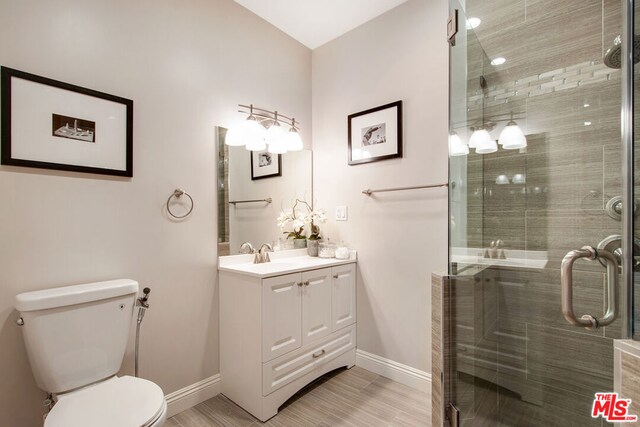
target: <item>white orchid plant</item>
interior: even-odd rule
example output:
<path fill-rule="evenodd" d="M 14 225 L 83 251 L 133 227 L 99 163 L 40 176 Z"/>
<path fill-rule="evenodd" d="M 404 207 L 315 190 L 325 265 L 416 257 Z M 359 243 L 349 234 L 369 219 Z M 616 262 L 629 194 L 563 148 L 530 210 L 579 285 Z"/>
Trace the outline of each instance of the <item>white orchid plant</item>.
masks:
<path fill-rule="evenodd" d="M 322 209 L 313 210 L 309 204 L 303 200 L 296 199 L 295 203 L 292 209 L 283 210 L 280 214 L 277 220 L 278 226 L 282 229 L 290 225 L 294 231 L 284 231 L 288 238 L 299 239 L 303 239 L 307 238 L 304 232 L 304 226 L 309 225 L 311 231 L 308 240 L 321 240 L 319 224 L 326 222 L 327 218 L 326 211 Z M 301 210 L 299 206 L 301 204 Z"/>

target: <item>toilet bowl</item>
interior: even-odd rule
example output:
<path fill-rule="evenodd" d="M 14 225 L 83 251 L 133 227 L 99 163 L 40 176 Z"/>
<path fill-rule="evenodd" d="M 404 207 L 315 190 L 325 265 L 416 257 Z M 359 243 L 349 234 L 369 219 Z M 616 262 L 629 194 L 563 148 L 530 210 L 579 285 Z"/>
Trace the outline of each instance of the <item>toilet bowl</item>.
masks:
<path fill-rule="evenodd" d="M 160 427 L 165 423 L 167 415 L 167 405 L 162 389 L 151 381 L 129 376 L 117 377 L 126 349 L 138 291 L 138 282 L 127 279 L 84 284 L 24 293 L 16 296 L 15 305 L 21 316 L 17 323 L 21 326 L 29 360 L 35 380 L 39 387 L 53 396 L 54 404 L 45 419 L 44 427 Z"/>
<path fill-rule="evenodd" d="M 143 379 L 127 376 L 113 377 L 93 385 L 68 393 L 58 395 L 56 403 L 45 419 L 44 427 L 108 427 L 120 426 L 161 427 L 166 420 L 167 406 L 162 390 L 154 383 Z"/>

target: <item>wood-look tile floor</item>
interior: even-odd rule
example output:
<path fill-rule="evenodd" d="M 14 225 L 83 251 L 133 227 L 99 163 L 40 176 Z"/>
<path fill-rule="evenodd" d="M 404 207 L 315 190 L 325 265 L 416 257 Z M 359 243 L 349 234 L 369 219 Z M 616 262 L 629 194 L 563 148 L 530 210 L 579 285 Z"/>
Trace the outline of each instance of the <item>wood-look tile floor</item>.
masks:
<path fill-rule="evenodd" d="M 281 407 L 277 415 L 265 423 L 259 421 L 223 395 L 219 395 L 167 420 L 166 427 L 202 427 L 206 426 L 253 427 L 266 426 L 283 427 L 314 426 L 319 427 L 352 426 L 370 427 L 381 426 L 425 427 L 431 425 L 431 404 L 429 395 L 357 367 L 348 370 L 344 369 L 331 372 L 301 390 Z"/>

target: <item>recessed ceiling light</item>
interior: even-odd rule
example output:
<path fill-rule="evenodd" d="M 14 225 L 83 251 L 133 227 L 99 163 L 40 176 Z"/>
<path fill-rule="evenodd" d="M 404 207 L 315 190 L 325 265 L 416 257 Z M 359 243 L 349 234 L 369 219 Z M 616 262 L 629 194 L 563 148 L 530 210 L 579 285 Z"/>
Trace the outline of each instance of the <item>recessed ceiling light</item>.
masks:
<path fill-rule="evenodd" d="M 466 22 L 466 29 L 468 30 L 473 29 L 479 26 L 482 20 L 476 17 L 470 17 Z"/>
<path fill-rule="evenodd" d="M 491 60 L 491 65 L 497 66 L 495 65 L 501 65 L 505 63 L 506 61 L 507 60 L 503 57 L 498 57 Z"/>
<path fill-rule="evenodd" d="M 584 124 L 584 126 L 588 126 L 592 125 L 592 122 L 590 121 L 585 121 Z"/>
<path fill-rule="evenodd" d="M 584 108 L 586 108 L 590 106 L 590 104 L 589 103 L 585 103 L 584 106 Z"/>

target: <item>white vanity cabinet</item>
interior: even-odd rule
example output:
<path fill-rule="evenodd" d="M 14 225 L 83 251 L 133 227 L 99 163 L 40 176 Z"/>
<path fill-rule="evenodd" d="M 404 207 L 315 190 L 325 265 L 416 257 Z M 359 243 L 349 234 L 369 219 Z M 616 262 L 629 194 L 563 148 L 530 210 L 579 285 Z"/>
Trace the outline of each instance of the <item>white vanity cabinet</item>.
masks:
<path fill-rule="evenodd" d="M 332 370 L 343 366 L 352 367 L 355 363 L 356 331 L 356 260 L 342 261 L 334 260 L 322 268 L 316 268 L 278 275 L 278 271 L 261 274 L 225 270 L 221 265 L 219 275 L 220 299 L 220 365 L 223 394 L 262 421 L 269 420 L 286 400 L 311 381 Z"/>

